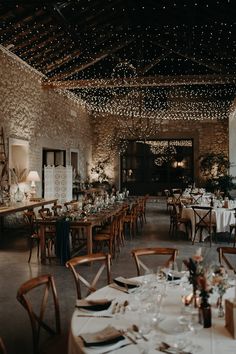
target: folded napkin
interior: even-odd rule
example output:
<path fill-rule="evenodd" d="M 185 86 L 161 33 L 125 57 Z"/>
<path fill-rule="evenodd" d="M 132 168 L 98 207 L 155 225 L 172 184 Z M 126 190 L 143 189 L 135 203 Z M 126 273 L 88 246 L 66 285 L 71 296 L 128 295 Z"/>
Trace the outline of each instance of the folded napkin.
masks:
<path fill-rule="evenodd" d="M 80 336 L 83 340 L 85 346 L 99 346 L 111 344 L 115 343 L 121 340 L 125 339 L 125 338 L 121 333 L 120 331 L 113 327 L 109 325 L 100 331 L 92 333 L 88 333 L 80 334 Z"/>
<path fill-rule="evenodd" d="M 79 308 L 86 309 L 92 311 L 98 311 L 107 310 L 110 306 L 112 302 L 112 300 L 105 299 L 101 299 L 93 300 L 84 299 L 78 300 L 77 298 L 76 303 L 76 307 Z"/>
<path fill-rule="evenodd" d="M 136 288 L 136 287 L 140 286 L 140 283 L 139 282 L 134 280 L 130 280 L 120 276 L 121 277 L 118 277 L 112 280 L 118 285 L 124 287 L 128 289 Z"/>

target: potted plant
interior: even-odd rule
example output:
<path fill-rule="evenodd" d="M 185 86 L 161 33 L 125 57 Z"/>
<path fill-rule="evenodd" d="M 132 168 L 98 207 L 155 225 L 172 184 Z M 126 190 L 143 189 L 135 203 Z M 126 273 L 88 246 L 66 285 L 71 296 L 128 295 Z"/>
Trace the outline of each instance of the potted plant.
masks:
<path fill-rule="evenodd" d="M 109 160 L 106 160 L 102 161 L 98 161 L 95 166 L 91 168 L 92 182 L 94 187 L 104 187 L 105 189 L 109 188 L 110 184 L 109 182 L 109 178 L 105 172 L 105 168 L 108 161 Z"/>
<path fill-rule="evenodd" d="M 208 153 L 200 156 L 200 171 L 203 178 L 206 190 L 210 192 L 214 192 L 218 191 L 222 192 L 224 196 L 230 197 L 229 191 L 236 187 L 235 183 L 233 183 L 233 176 L 229 175 L 230 162 L 227 156 L 221 153 L 218 154 L 214 153 Z"/>

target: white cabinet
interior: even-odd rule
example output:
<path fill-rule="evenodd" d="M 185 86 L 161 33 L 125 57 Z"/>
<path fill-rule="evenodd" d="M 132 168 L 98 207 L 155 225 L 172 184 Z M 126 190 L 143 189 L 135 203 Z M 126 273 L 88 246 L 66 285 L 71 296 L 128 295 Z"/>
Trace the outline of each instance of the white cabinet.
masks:
<path fill-rule="evenodd" d="M 64 203 L 64 202 L 72 200 L 72 166 L 45 166 L 44 169 L 44 198 L 57 198 L 59 203 Z"/>

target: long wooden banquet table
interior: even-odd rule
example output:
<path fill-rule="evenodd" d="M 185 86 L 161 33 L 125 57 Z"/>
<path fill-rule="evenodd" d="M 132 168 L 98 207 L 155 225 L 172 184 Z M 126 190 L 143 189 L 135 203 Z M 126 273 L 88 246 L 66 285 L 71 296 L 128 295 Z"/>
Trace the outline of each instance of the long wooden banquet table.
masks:
<path fill-rule="evenodd" d="M 88 255 L 93 253 L 93 228 L 101 225 L 107 220 L 112 217 L 122 209 L 126 204 L 127 206 L 128 200 L 123 202 L 119 202 L 108 208 L 96 213 L 88 215 L 87 217 L 70 221 L 70 226 L 72 227 L 83 228 L 86 238 L 87 242 L 86 246 Z M 58 219 L 52 218 L 42 220 L 38 219 L 37 222 L 39 226 L 39 230 L 41 239 L 40 243 L 41 251 L 41 263 L 45 265 L 46 259 L 45 236 L 45 229 L 51 226 L 55 226 Z"/>
<path fill-rule="evenodd" d="M 225 318 L 218 317 L 217 307 L 216 309 L 217 294 L 212 295 L 212 326 L 209 328 L 198 328 L 195 332 L 190 330 L 185 324 L 180 321 L 184 315 L 184 306 L 181 300 L 183 287 L 174 282 L 167 282 L 166 290 L 161 307 L 159 318 L 155 323 L 153 315 L 154 311 L 144 312 L 143 307 L 148 308 L 147 303 L 154 296 L 157 303 L 159 294 L 158 285 L 154 294 L 150 292 L 148 299 L 144 300 L 143 304 L 136 305 L 135 293 L 126 293 L 106 285 L 85 299 L 90 300 L 107 299 L 112 301 L 111 305 L 108 309 L 101 311 L 88 311 L 75 307 L 72 317 L 69 336 L 68 350 L 68 354 L 78 354 L 82 353 L 91 354 L 100 354 L 111 353 L 128 354 L 145 353 L 149 354 L 161 352 L 160 347 L 161 343 L 164 342 L 172 346 L 167 353 L 186 354 L 193 354 L 197 353 L 208 354 L 231 354 L 236 352 L 236 342 L 228 331 L 225 326 Z M 79 335 L 92 334 L 100 331 L 110 325 L 124 334 L 124 339 L 114 344 L 110 344 L 97 346 L 84 346 L 84 342 Z M 223 298 L 232 298 L 235 292 L 234 287 L 230 287 L 225 294 Z M 133 328 L 134 323 L 139 329 L 144 327 L 143 334 L 129 332 L 129 328 Z M 113 314 L 112 308 L 117 305 L 121 307 L 128 303 L 126 310 L 122 310 L 117 313 Z M 151 330 L 145 332 L 145 323 L 151 326 Z M 143 278 L 134 278 L 143 282 Z M 143 335 L 149 340 L 144 340 Z M 136 343 L 133 343 L 133 338 Z"/>
<path fill-rule="evenodd" d="M 0 232 L 4 225 L 3 220 L 4 216 L 6 216 L 10 214 L 20 212 L 26 210 L 32 210 L 39 207 L 47 205 L 51 205 L 51 204 L 55 205 L 57 203 L 57 199 L 55 198 L 49 199 L 45 199 L 43 198 L 36 201 L 27 201 L 10 203 L 8 206 L 0 206 L 0 215 L 1 223 Z"/>

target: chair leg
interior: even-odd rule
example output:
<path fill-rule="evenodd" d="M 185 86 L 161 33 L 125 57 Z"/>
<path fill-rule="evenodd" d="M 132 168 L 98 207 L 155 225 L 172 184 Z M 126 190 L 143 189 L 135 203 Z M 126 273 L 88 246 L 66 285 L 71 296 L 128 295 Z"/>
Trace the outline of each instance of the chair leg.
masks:
<path fill-rule="evenodd" d="M 33 239 L 30 239 L 30 253 L 29 254 L 28 263 L 30 263 L 32 255 L 33 243 Z"/>
<path fill-rule="evenodd" d="M 40 240 L 37 240 L 37 259 L 39 259 L 40 243 Z"/>

